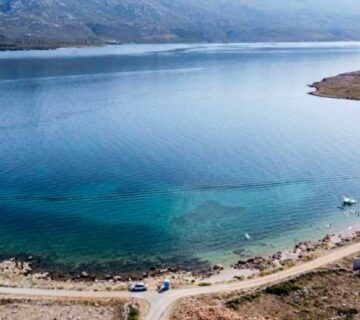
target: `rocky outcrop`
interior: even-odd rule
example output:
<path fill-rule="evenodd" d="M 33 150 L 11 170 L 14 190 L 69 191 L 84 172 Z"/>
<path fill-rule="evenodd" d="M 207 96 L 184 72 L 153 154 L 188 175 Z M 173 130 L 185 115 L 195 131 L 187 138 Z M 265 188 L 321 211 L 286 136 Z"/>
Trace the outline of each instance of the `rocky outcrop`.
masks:
<path fill-rule="evenodd" d="M 262 271 L 280 268 L 282 267 L 291 265 L 299 261 L 309 258 L 321 250 L 328 250 L 338 246 L 341 246 L 350 241 L 360 238 L 360 232 L 356 232 L 348 235 L 343 235 L 327 234 L 322 240 L 316 241 L 302 241 L 296 244 L 292 250 L 286 251 L 280 251 L 270 256 L 266 257 L 259 256 L 245 260 L 239 260 L 232 266 L 236 269 L 241 269 L 243 270 L 248 269 Z"/>
<path fill-rule="evenodd" d="M 14 258 L 10 258 L 12 259 L 2 261 L 0 264 L 0 273 L 15 275 L 28 275 L 32 273 L 32 271 L 31 262 L 27 262 L 19 261 Z"/>
<path fill-rule="evenodd" d="M 220 271 L 224 270 L 224 266 L 221 264 L 216 264 L 215 266 L 214 264 L 213 270 L 216 271 Z"/>

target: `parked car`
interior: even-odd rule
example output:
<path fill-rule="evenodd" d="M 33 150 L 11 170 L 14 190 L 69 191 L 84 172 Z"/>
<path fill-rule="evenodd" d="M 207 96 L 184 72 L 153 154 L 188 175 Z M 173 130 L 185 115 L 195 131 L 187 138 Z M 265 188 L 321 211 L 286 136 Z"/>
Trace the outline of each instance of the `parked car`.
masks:
<path fill-rule="evenodd" d="M 147 291 L 148 289 L 148 285 L 144 283 L 134 283 L 129 286 L 129 291 L 134 292 L 140 292 Z"/>
<path fill-rule="evenodd" d="M 170 280 L 166 279 L 165 279 L 162 284 L 163 285 L 159 286 L 158 291 L 160 293 L 167 291 L 171 289 L 171 285 Z"/>

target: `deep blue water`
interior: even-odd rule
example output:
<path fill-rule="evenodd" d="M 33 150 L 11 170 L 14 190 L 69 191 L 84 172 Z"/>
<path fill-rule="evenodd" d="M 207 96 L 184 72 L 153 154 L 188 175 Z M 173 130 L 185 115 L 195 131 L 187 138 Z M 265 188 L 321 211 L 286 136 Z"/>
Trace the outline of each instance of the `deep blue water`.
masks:
<path fill-rule="evenodd" d="M 345 217 L 337 208 L 343 192 L 360 198 L 360 103 L 309 96 L 306 85 L 331 75 L 360 69 L 360 43 L 323 44 L 181 45 L 135 45 L 89 49 L 71 49 L 37 52 L 0 52 L 0 254 L 24 253 L 51 257 L 57 261 L 72 263 L 119 260 L 132 267 L 144 261 L 188 261 L 192 259 L 229 262 L 236 259 L 235 251 L 250 255 L 269 252 L 289 246 L 299 239 L 322 237 L 328 230 L 324 227 L 331 222 L 337 231 L 357 222 L 356 218 Z M 245 239 L 244 232 L 251 235 L 251 241 Z"/>

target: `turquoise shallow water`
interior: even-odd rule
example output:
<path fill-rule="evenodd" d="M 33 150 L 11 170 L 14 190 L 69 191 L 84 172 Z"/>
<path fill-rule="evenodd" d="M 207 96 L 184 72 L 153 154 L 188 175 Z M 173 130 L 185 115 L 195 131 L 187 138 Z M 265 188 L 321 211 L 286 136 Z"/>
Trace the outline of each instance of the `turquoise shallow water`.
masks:
<path fill-rule="evenodd" d="M 141 269 L 158 262 L 178 263 L 192 266 L 203 261 L 231 263 L 239 256 L 267 253 L 290 246 L 300 239 L 316 239 L 328 232 L 326 225 L 333 223 L 333 230 L 341 230 L 357 222 L 357 218 L 345 217 L 337 208 L 344 192 L 360 198 L 360 134 L 358 128 L 360 116 L 360 103 L 308 96 L 306 85 L 330 75 L 360 69 L 360 45 L 355 43 L 321 44 L 135 45 L 89 49 L 71 49 L 37 52 L 0 52 L 0 254 L 29 254 L 50 257 L 56 262 L 72 264 L 115 261 L 125 270 Z M 251 241 L 244 239 L 245 232 L 251 235 Z"/>

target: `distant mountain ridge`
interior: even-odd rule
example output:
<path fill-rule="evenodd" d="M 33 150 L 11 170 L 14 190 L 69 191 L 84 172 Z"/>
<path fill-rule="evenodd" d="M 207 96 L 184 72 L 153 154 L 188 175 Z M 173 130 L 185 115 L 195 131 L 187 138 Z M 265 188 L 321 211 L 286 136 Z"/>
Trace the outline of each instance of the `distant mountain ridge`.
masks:
<path fill-rule="evenodd" d="M 300 0 L 168 0 L 14 0 L 0 0 L 0 44 L 5 45 L 21 44 L 25 45 L 90 44 L 102 43 L 106 41 L 131 42 L 218 42 L 257 41 L 311 41 L 360 40 L 360 1 L 354 0 Z"/>

